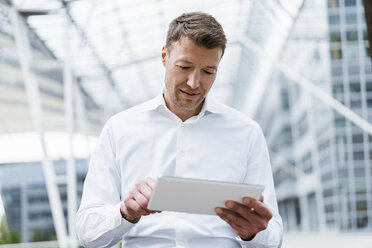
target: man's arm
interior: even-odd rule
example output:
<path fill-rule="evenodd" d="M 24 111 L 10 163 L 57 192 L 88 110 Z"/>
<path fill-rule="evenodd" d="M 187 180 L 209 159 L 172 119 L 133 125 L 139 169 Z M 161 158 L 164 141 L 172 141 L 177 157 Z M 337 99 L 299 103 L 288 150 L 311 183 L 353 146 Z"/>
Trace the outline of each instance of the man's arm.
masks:
<path fill-rule="evenodd" d="M 85 180 L 83 194 L 81 204 L 76 217 L 76 225 L 77 235 L 82 245 L 86 247 L 110 247 L 119 242 L 124 234 L 129 231 L 134 224 L 127 221 L 123 218 L 120 211 L 121 201 L 120 197 L 121 187 L 121 181 L 120 172 L 115 160 L 115 146 L 113 142 L 112 131 L 110 128 L 110 121 L 108 121 L 105 126 L 100 136 L 95 150 L 91 158 L 87 176 Z"/>
<path fill-rule="evenodd" d="M 282 240 L 282 221 L 278 211 L 270 161 L 266 143 L 261 128 L 256 124 L 256 131 L 252 138 L 252 141 L 249 149 L 248 158 L 247 169 L 244 183 L 253 184 L 260 184 L 266 186 L 262 197 L 258 200 L 245 197 L 240 203 L 228 201 L 226 203 L 226 208 L 217 208 L 216 213 L 230 225 L 237 235 L 237 238 L 243 247 L 277 248 L 281 246 Z M 219 209 L 222 210 L 220 215 L 217 211 Z M 232 203 L 231 207 L 228 203 Z"/>

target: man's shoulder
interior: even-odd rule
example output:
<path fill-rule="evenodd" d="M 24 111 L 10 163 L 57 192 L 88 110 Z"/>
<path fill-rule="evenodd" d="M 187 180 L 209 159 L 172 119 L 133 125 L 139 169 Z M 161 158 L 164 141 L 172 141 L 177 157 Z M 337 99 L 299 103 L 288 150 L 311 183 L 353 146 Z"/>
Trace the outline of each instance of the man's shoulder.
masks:
<path fill-rule="evenodd" d="M 246 125 L 255 126 L 259 127 L 259 124 L 251 118 L 246 114 L 240 111 L 221 102 L 211 98 L 210 100 L 212 107 L 212 112 L 216 112 L 214 113 L 219 114 L 224 118 L 230 121 L 236 121 L 242 123 Z"/>
<path fill-rule="evenodd" d="M 114 123 L 121 123 L 131 121 L 138 120 L 145 117 L 146 110 L 150 109 L 154 104 L 154 98 L 133 106 L 118 113 L 117 113 L 110 118 L 109 122 Z"/>

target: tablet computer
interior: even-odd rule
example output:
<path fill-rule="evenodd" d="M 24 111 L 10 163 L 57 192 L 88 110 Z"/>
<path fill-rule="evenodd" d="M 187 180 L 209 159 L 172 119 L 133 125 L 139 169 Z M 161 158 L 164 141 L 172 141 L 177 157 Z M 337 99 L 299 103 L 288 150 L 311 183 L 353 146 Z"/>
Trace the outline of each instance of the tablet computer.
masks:
<path fill-rule="evenodd" d="M 251 197 L 257 199 L 262 193 L 264 189 L 264 185 L 257 185 L 241 184 L 204 180 L 183 178 L 171 177 L 160 177 L 157 180 L 148 205 L 148 209 L 153 210 L 182 212 L 200 214 L 215 215 L 215 207 L 225 207 L 225 202 L 228 200 L 242 202 L 242 198 L 245 196 Z"/>

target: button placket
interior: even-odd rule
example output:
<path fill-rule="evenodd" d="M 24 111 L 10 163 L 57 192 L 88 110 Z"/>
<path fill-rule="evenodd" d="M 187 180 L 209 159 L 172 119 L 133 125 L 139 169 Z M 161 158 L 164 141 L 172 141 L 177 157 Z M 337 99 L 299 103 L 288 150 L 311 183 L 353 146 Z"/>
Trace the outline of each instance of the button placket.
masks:
<path fill-rule="evenodd" d="M 177 143 L 176 160 L 176 173 L 177 175 L 177 170 L 183 167 L 185 162 L 185 158 L 187 154 L 185 147 L 185 141 L 184 139 L 185 135 L 184 135 L 186 124 L 182 122 L 178 129 Z"/>

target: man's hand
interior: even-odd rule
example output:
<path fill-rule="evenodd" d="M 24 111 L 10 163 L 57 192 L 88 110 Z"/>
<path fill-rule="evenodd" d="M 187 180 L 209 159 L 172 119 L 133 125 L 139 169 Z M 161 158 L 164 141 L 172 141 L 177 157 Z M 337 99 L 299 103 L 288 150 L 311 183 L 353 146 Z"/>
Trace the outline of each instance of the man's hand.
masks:
<path fill-rule="evenodd" d="M 263 202 L 263 198 L 262 194 L 258 200 L 247 197 L 243 197 L 243 203 L 239 203 L 234 201 L 226 201 L 226 208 L 216 207 L 216 214 L 229 224 L 237 235 L 241 237 L 242 240 L 248 241 L 253 239 L 257 233 L 267 228 L 268 223 L 272 217 L 272 213 L 270 211 Z"/>
<path fill-rule="evenodd" d="M 136 223 L 140 220 L 141 216 L 144 216 L 155 213 L 159 212 L 161 211 L 152 211 L 147 208 L 153 189 L 155 185 L 155 180 L 152 178 L 146 178 L 137 182 L 134 186 L 129 192 L 127 196 L 122 203 L 120 207 L 121 214 L 123 218 L 132 223 Z"/>

